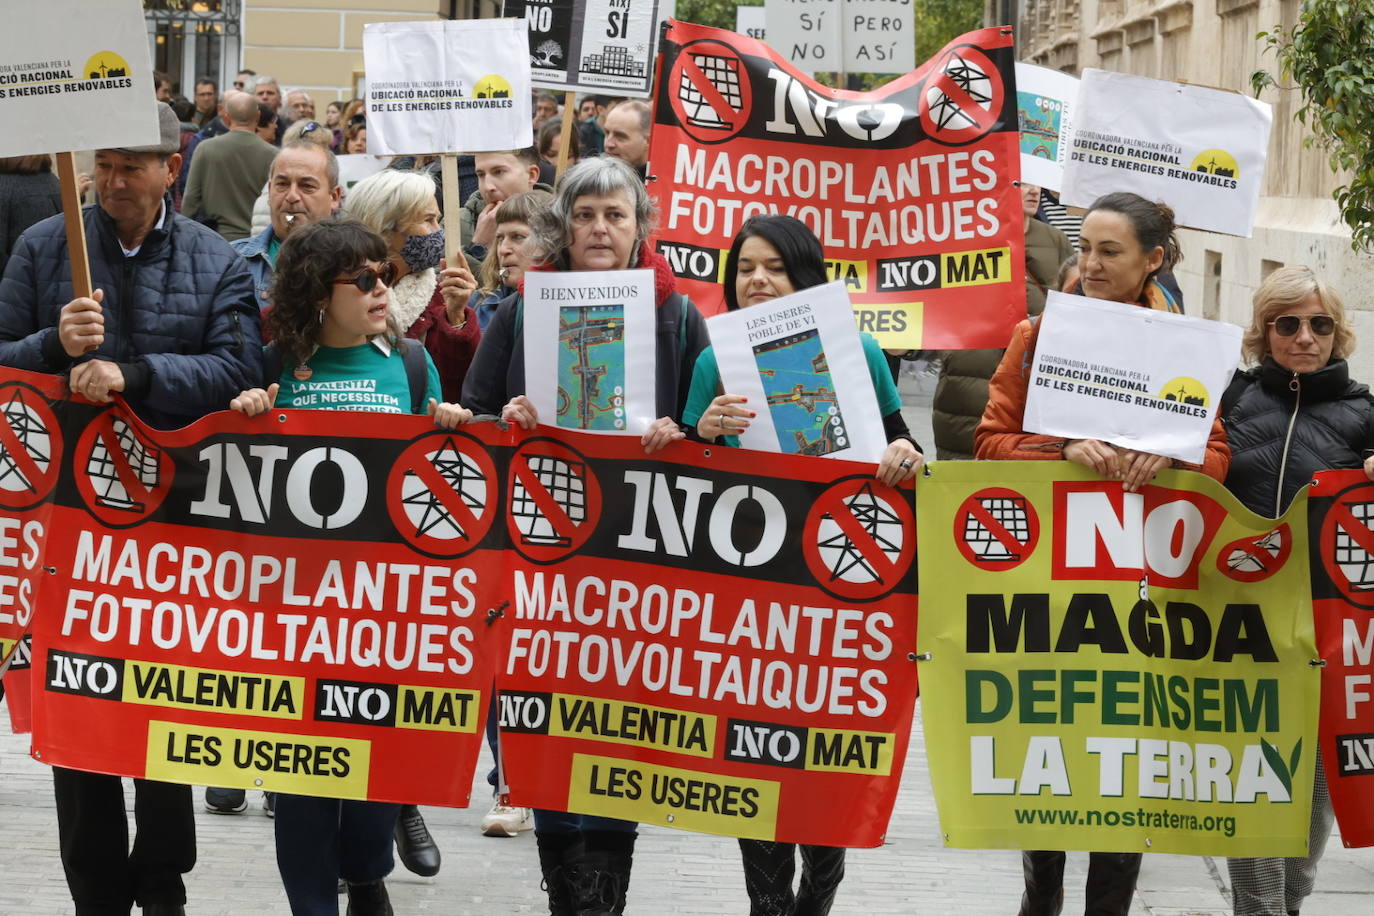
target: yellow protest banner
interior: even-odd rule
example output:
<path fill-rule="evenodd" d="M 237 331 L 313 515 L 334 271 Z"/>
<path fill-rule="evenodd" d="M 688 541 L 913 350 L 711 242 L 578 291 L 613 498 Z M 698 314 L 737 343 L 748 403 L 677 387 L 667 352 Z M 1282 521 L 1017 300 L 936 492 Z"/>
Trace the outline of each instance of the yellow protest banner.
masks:
<path fill-rule="evenodd" d="M 935 462 L 917 492 L 922 608 L 918 640 L 924 723 L 931 773 L 945 841 L 952 847 L 1137 851 L 1236 856 L 1305 855 L 1315 759 L 1319 680 L 1311 611 L 1305 493 L 1276 521 L 1253 516 L 1217 482 L 1193 472 L 1166 471 L 1139 494 L 1066 462 Z"/>

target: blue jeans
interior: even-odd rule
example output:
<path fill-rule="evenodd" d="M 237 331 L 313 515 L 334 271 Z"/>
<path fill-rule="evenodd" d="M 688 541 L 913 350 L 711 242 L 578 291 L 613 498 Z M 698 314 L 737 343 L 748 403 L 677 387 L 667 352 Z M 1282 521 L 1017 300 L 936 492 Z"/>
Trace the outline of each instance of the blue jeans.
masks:
<path fill-rule="evenodd" d="M 396 804 L 277 794 L 275 826 L 277 863 L 294 916 L 338 916 L 337 882 L 340 877 L 351 883 L 368 883 L 385 877 L 393 868 L 393 832 L 400 806 Z"/>
<path fill-rule="evenodd" d="M 540 809 L 533 810 L 536 833 L 552 834 L 557 833 L 563 834 L 596 831 L 636 833 L 638 823 L 599 816 L 578 814 Z"/>

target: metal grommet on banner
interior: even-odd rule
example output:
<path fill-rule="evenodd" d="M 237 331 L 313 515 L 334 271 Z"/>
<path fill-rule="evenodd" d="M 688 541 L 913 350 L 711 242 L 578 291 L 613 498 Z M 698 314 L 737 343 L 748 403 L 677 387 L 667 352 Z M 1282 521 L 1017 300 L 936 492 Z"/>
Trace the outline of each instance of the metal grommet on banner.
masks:
<path fill-rule="evenodd" d="M 254 778 L 254 785 L 257 787 L 261 787 L 263 784 L 263 780 L 260 778 Z"/>
<path fill-rule="evenodd" d="M 908 660 L 913 661 L 929 661 L 933 659 L 933 653 L 926 652 L 924 653 L 908 653 Z"/>
<path fill-rule="evenodd" d="M 712 453 L 711 449 L 707 448 L 703 450 L 703 457 L 710 458 Z"/>
<path fill-rule="evenodd" d="M 1311 660 L 1308 662 L 1309 666 L 1314 667 L 1327 667 L 1327 661 L 1323 658 L 1319 658 L 1317 659 Z"/>
<path fill-rule="evenodd" d="M 491 625 L 499 618 L 504 616 L 505 609 L 510 606 L 510 600 L 505 600 L 498 607 L 487 610 L 485 621 L 487 625 Z"/>
<path fill-rule="evenodd" d="M 1145 839 L 1145 846 L 1148 848 L 1152 847 L 1152 842 L 1151 838 L 1147 837 Z"/>
<path fill-rule="evenodd" d="M 57 570 L 56 567 L 50 566 L 43 566 L 42 569 L 45 573 L 52 574 L 56 574 Z"/>
<path fill-rule="evenodd" d="M 285 423 L 287 420 L 287 416 L 283 413 L 277 415 L 277 421 L 280 423 Z"/>

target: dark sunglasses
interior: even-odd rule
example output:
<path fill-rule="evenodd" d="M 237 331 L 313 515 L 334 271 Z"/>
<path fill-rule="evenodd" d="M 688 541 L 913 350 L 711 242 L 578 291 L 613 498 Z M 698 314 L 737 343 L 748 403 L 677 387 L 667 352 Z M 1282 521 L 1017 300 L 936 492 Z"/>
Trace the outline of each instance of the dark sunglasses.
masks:
<path fill-rule="evenodd" d="M 1332 335 L 1335 329 L 1335 319 L 1328 315 L 1314 315 L 1308 316 L 1284 315 L 1268 322 L 1281 337 L 1292 337 L 1298 333 L 1303 323 L 1307 323 L 1311 331 L 1315 336 L 1324 337 Z"/>
<path fill-rule="evenodd" d="M 325 129 L 323 125 L 313 120 L 311 120 L 305 124 L 301 132 L 300 136 L 304 137 L 314 131 Z"/>
<path fill-rule="evenodd" d="M 395 274 L 395 268 L 392 263 L 388 262 L 380 268 L 365 268 L 354 276 L 341 279 L 332 280 L 334 285 L 352 284 L 361 292 L 365 294 L 370 293 L 375 289 L 379 280 L 388 287 L 392 284 Z"/>

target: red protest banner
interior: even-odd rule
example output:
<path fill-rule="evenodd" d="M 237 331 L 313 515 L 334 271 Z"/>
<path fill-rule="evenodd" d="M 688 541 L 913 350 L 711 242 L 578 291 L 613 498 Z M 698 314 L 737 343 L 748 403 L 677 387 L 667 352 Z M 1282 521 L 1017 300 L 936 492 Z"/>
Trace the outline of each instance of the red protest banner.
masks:
<path fill-rule="evenodd" d="M 1315 625 L 1320 656 L 1324 660 L 1319 738 L 1328 787 L 1342 840 L 1347 847 L 1374 846 L 1374 485 L 1361 470 L 1319 472 L 1309 498 L 1309 518 Z"/>
<path fill-rule="evenodd" d="M 460 431 L 439 430 L 416 416 L 368 415 L 363 435 L 339 435 L 338 418 L 320 411 L 276 412 L 253 420 L 225 412 L 178 431 L 152 431 L 124 408 L 57 402 L 64 435 L 76 444 L 57 488 L 33 638 L 34 756 L 53 765 L 169 781 L 350 798 L 465 806 L 492 686 L 493 630 L 486 621 L 500 561 L 500 542 L 487 539 L 499 507 L 499 486 L 488 444 L 499 433 L 487 424 Z"/>
<path fill-rule="evenodd" d="M 915 701 L 915 533 L 911 491 L 878 484 L 867 465 L 684 444 L 649 457 L 620 438 L 545 431 L 523 443 L 511 460 L 507 494 L 512 541 L 501 659 L 498 674 L 503 771 L 515 804 L 623 818 L 718 834 L 829 845 L 872 846 L 881 844 L 899 783 Z"/>
<path fill-rule="evenodd" d="M 730 243 L 745 218 L 760 213 L 784 212 L 805 221 L 821 239 L 834 278 L 846 281 L 860 327 L 888 347 L 954 349 L 1004 347 L 1014 323 L 1024 317 L 1024 233 L 1019 189 L 1019 141 L 1011 31 L 984 29 L 959 36 L 919 69 L 869 93 L 826 88 L 799 71 L 763 43 L 731 32 L 671 21 L 662 46 L 650 157 L 651 189 L 660 210 L 658 246 L 677 274 L 680 289 L 710 315 L 724 308 L 720 284 Z"/>

